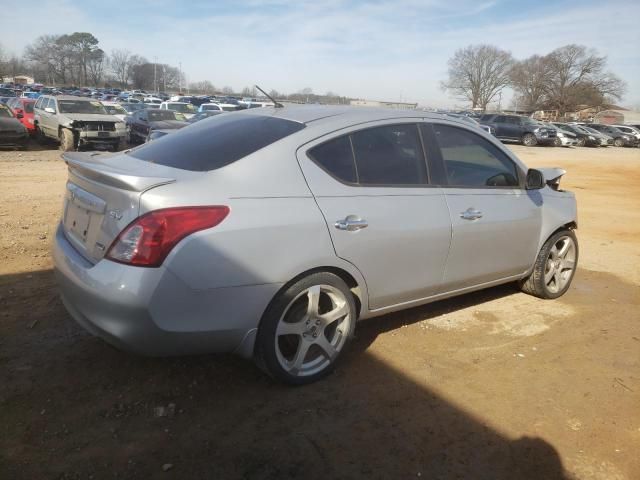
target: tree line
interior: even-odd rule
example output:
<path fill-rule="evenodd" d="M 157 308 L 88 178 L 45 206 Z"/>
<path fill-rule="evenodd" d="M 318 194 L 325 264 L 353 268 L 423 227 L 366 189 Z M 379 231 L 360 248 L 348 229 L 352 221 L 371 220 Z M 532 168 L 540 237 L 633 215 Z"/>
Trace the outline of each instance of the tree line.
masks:
<path fill-rule="evenodd" d="M 125 49 L 114 49 L 108 54 L 100 47 L 98 38 L 88 32 L 75 32 L 71 34 L 55 35 L 42 35 L 26 46 L 22 55 L 5 55 L 0 44 L 0 77 L 22 75 L 27 73 L 34 77 L 37 82 L 52 86 L 99 86 L 140 89 L 151 91 L 186 91 L 196 94 L 210 94 L 241 95 L 245 97 L 256 97 L 261 96 L 254 87 L 245 87 L 241 90 L 236 90 L 230 86 L 218 87 L 208 80 L 186 83 L 184 74 L 179 68 L 165 63 L 150 62 L 147 58 Z M 314 94 L 311 88 L 305 88 L 290 95 L 272 89 L 269 94 L 275 98 L 299 102 L 324 103 L 349 103 L 349 99 L 328 91 L 325 95 Z"/>
<path fill-rule="evenodd" d="M 583 104 L 592 107 L 603 106 L 621 98 L 627 86 L 620 78 L 606 69 L 607 57 L 601 56 L 594 50 L 582 45 L 571 44 L 556 49 L 546 55 L 535 55 L 522 60 L 515 59 L 511 53 L 492 45 L 471 45 L 456 51 L 448 62 L 448 76 L 446 81 L 442 82 L 442 88 L 457 98 L 470 102 L 472 107 L 485 111 L 490 103 L 501 97 L 501 92 L 509 86 L 514 92 L 514 105 L 520 110 L 532 111 L 539 110 L 558 110 L 561 115 L 573 111 Z"/>

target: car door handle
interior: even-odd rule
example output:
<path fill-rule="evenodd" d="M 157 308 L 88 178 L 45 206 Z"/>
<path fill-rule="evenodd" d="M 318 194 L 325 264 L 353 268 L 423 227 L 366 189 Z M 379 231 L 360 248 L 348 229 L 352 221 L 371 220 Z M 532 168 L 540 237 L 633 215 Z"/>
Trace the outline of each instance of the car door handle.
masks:
<path fill-rule="evenodd" d="M 483 216 L 482 212 L 481 212 L 477 210 L 472 207 L 470 207 L 465 211 L 460 213 L 460 218 L 467 220 L 475 220 L 480 218 Z"/>
<path fill-rule="evenodd" d="M 354 215 L 349 215 L 344 219 L 335 221 L 334 227 L 340 230 L 351 231 L 356 231 L 367 227 L 368 223 L 367 221 L 358 217 Z"/>

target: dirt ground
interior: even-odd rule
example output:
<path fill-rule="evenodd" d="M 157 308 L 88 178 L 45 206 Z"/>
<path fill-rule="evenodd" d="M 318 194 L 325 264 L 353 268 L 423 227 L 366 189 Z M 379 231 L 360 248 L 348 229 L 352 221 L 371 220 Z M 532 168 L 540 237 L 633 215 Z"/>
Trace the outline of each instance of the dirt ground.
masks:
<path fill-rule="evenodd" d="M 143 358 L 118 351 L 86 333 L 72 321 L 57 298 L 49 249 L 60 210 L 66 171 L 57 151 L 0 152 L 0 479 L 206 479 L 365 478 L 582 479 L 640 479 L 640 168 L 640 149 L 513 148 L 529 166 L 560 166 L 569 171 L 561 184 L 576 193 L 579 207 L 580 266 L 569 294 L 553 302 L 529 297 L 508 285 L 363 322 L 341 369 L 322 382 L 303 388 L 288 388 L 272 382 L 250 363 L 229 355 L 163 359 Z"/>

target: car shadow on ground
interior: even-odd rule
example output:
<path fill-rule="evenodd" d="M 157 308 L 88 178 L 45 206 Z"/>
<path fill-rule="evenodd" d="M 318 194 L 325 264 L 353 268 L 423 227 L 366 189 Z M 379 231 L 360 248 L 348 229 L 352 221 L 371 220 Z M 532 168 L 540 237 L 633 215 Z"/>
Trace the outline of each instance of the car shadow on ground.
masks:
<path fill-rule="evenodd" d="M 377 479 L 414 478 L 443 479 L 569 479 L 554 447 L 542 438 L 508 438 L 428 388 L 423 387 L 367 351 L 378 335 L 399 326 L 514 293 L 513 287 L 504 286 L 361 323 L 351 350 L 338 370 L 323 381 L 298 389 L 276 384 L 248 362 L 229 356 L 203 356 L 179 358 L 145 358 L 118 351 L 87 334 L 68 317 L 57 297 L 52 271 L 0 276 L 0 400 L 0 478 L 23 479 L 46 478 L 165 478 L 278 479 L 301 478 L 347 479 L 367 477 Z"/>

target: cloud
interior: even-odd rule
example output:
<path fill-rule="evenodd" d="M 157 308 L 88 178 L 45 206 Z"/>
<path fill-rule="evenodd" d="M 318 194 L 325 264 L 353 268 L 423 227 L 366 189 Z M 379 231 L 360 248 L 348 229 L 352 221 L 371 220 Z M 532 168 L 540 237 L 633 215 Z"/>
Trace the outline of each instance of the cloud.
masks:
<path fill-rule="evenodd" d="M 268 89 L 292 92 L 308 86 L 321 93 L 329 90 L 352 96 L 397 100 L 401 98 L 436 106 L 453 103 L 439 88 L 439 83 L 446 76 L 446 61 L 457 49 L 473 43 L 491 43 L 511 51 L 520 59 L 535 53 L 545 53 L 568 43 L 581 43 L 598 49 L 599 53 L 609 55 L 609 67 L 629 83 L 629 103 L 640 103 L 640 61 L 636 46 L 640 37 L 637 20 L 640 15 L 640 3 L 630 0 L 605 2 L 564 0 L 551 2 L 540 0 L 534 4 L 507 1 L 437 0 L 318 1 L 250 0 L 231 2 L 210 2 L 202 0 L 180 4 L 166 0 L 146 0 L 132 4 L 114 0 L 107 11 L 98 2 L 45 1 L 39 12 L 54 11 L 55 23 L 46 15 L 36 15 L 25 5 L 15 4 L 16 18 L 22 18 L 21 8 L 30 18 L 29 34 L 63 33 L 81 30 L 95 33 L 104 49 L 126 48 L 149 58 L 176 65 L 181 62 L 190 80 L 210 79 L 216 86 L 231 85 L 237 88 L 257 83 Z M 22 29 L 5 22 L 4 46 L 16 50 L 22 48 L 27 40 Z"/>

